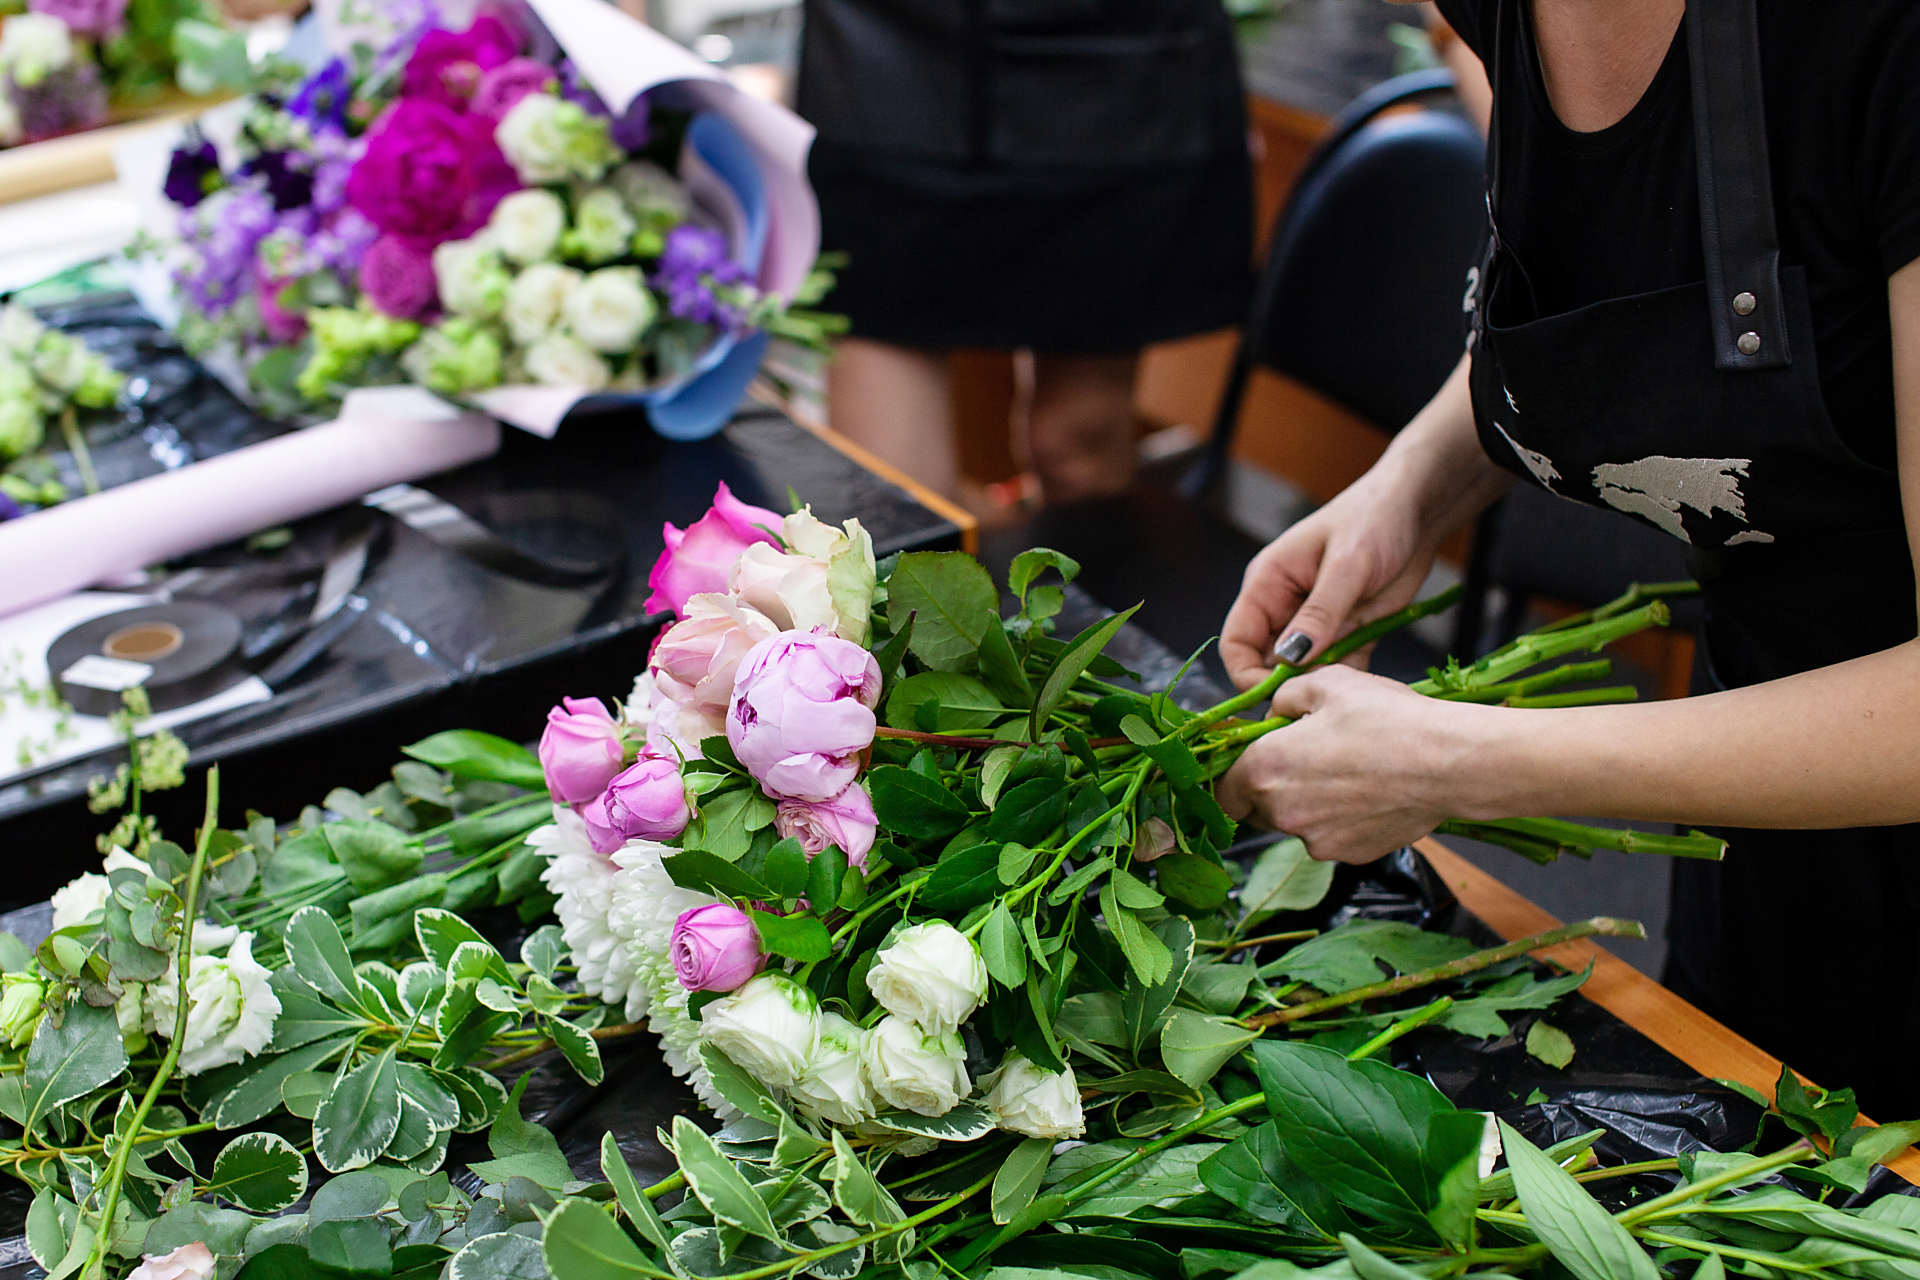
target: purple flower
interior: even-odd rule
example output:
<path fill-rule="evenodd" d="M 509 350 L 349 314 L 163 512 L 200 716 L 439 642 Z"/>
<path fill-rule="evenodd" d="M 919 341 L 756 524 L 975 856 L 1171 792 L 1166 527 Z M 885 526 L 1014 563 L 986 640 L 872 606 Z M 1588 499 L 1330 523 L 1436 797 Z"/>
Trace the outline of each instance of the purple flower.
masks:
<path fill-rule="evenodd" d="M 17 518 L 25 514 L 24 508 L 14 499 L 3 491 L 0 491 L 0 523 Z"/>
<path fill-rule="evenodd" d="M 223 314 L 237 302 L 252 279 L 261 241 L 276 228 L 273 202 L 265 192 L 255 187 L 232 187 L 192 210 L 183 211 L 183 239 L 194 252 L 194 260 L 182 274 L 180 282 L 198 309 L 213 315 Z"/>
<path fill-rule="evenodd" d="M 877 817 L 866 791 L 856 782 L 831 800 L 820 802 L 785 800 L 778 805 L 775 826 L 782 838 L 796 838 L 809 858 L 821 853 L 830 845 L 840 846 L 851 867 L 863 869 L 877 833 Z"/>
<path fill-rule="evenodd" d="M 173 154 L 164 186 L 164 194 L 170 202 L 183 208 L 193 208 L 225 182 L 216 147 L 203 139 L 198 144 L 179 147 Z"/>
<path fill-rule="evenodd" d="M 429 31 L 420 40 L 404 71 L 404 91 L 406 98 L 434 102 L 447 107 L 464 110 L 473 99 L 485 73 L 503 65 L 519 53 L 521 40 L 506 23 L 491 15 L 482 15 L 464 32 L 456 33 L 441 29 Z"/>
<path fill-rule="evenodd" d="M 621 771 L 625 753 L 620 728 L 599 698 L 563 698 L 562 704 L 550 710 L 546 727 L 538 747 L 538 754 L 551 795 L 561 803 L 576 805 L 596 799 Z"/>
<path fill-rule="evenodd" d="M 741 662 L 726 723 L 727 737 L 739 761 L 772 798 L 820 802 L 839 796 L 855 779 L 860 753 L 870 746 L 878 723 L 873 710 L 881 695 L 879 664 L 866 649 L 827 633 L 788 631 L 757 644 Z"/>
<path fill-rule="evenodd" d="M 607 854 L 633 839 L 670 840 L 683 832 L 691 815 L 678 765 L 674 760 L 647 753 L 615 777 L 602 794 L 578 809 L 596 849 Z"/>
<path fill-rule="evenodd" d="M 28 7 L 31 12 L 58 19 L 76 35 L 94 39 L 102 39 L 117 33 L 122 27 L 128 0 L 30 0 Z"/>
<path fill-rule="evenodd" d="M 425 100 L 402 100 L 382 118 L 367 138 L 367 148 L 348 177 L 347 195 L 354 208 L 383 231 L 414 237 L 430 246 L 469 235 L 484 225 L 497 203 L 520 184 L 494 139 L 492 122 Z"/>
<path fill-rule="evenodd" d="M 260 276 L 255 284 L 254 295 L 264 329 L 272 342 L 285 345 L 297 342 L 307 333 L 307 323 L 304 312 L 290 308 L 282 303 L 282 292 L 294 281 Z"/>
<path fill-rule="evenodd" d="M 545 91 L 555 78 L 552 69 L 544 64 L 527 58 L 515 58 L 486 72 L 472 98 L 471 109 L 474 114 L 496 121 L 503 119 L 511 109 L 527 96 Z"/>
<path fill-rule="evenodd" d="M 278 211 L 305 209 L 312 202 L 314 179 L 309 158 L 292 150 L 261 151 L 241 167 L 241 176 L 257 176 L 262 180 Z"/>
<path fill-rule="evenodd" d="M 26 142 L 38 141 L 97 126 L 106 120 L 109 108 L 108 94 L 98 66 L 90 59 L 82 59 L 49 76 L 31 88 L 23 88 L 9 80 L 3 90 L 13 98 L 20 115 L 22 136 Z"/>
<path fill-rule="evenodd" d="M 715 287 L 742 284 L 746 279 L 746 271 L 730 257 L 727 239 L 715 229 L 685 223 L 668 232 L 652 281 L 667 298 L 669 311 L 675 316 L 698 323 L 730 328 L 740 322 L 739 313 L 715 296 Z"/>
<path fill-rule="evenodd" d="M 315 126 L 344 132 L 352 90 L 351 70 L 344 59 L 336 57 L 326 64 L 303 84 L 286 108 L 288 113 Z"/>
<path fill-rule="evenodd" d="M 626 111 L 614 119 L 610 131 L 611 138 L 622 150 L 631 153 L 643 150 L 651 141 L 650 108 L 646 94 L 635 99 Z M 595 94 L 594 101 L 599 102 Z"/>
<path fill-rule="evenodd" d="M 431 258 L 403 236 L 385 235 L 370 245 L 361 261 L 358 278 L 359 286 L 373 305 L 386 314 L 399 319 L 417 319 L 437 301 L 438 289 Z"/>
<path fill-rule="evenodd" d="M 765 966 L 767 957 L 762 953 L 758 931 L 750 917 L 731 905 L 715 902 L 683 912 L 675 921 L 668 946 L 677 979 L 686 990 L 730 992 L 740 988 Z"/>

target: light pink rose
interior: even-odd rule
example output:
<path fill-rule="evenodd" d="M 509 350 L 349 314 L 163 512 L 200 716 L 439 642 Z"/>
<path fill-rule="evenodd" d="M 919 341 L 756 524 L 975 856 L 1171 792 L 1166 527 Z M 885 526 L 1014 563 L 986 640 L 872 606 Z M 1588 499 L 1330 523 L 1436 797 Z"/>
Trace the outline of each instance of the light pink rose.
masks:
<path fill-rule="evenodd" d="M 1133 854 L 1133 861 L 1139 863 L 1150 862 L 1174 851 L 1176 847 L 1176 834 L 1168 823 L 1158 817 L 1150 817 L 1140 827 Z"/>
<path fill-rule="evenodd" d="M 650 666 L 655 676 L 657 696 L 681 705 L 698 709 L 720 726 L 731 700 L 734 681 L 741 659 L 756 645 L 781 629 L 757 611 L 728 596 L 708 593 L 694 596 L 685 603 L 684 619 L 664 632 L 653 650 Z"/>
<path fill-rule="evenodd" d="M 781 518 L 773 512 L 737 500 L 723 481 L 717 487 L 714 503 L 707 513 L 684 531 L 669 522 L 663 528 L 665 549 L 648 576 L 652 593 L 644 606 L 649 610 L 683 614 L 689 598 L 699 593 L 725 593 L 733 566 L 745 549 L 756 543 L 777 543 L 774 531 L 781 528 Z"/>
<path fill-rule="evenodd" d="M 128 1280 L 211 1280 L 217 1269 L 217 1259 L 203 1243 L 194 1242 L 179 1247 L 167 1254 L 159 1256 L 147 1255 L 141 1265 L 128 1276 Z"/>
<path fill-rule="evenodd" d="M 828 634 L 789 631 L 759 642 L 740 663 L 725 731 L 737 758 L 772 798 L 823 802 L 841 794 L 855 779 L 861 754 L 871 743 L 878 723 L 874 711 L 881 693 L 881 674 L 873 656 L 860 646 Z"/>
<path fill-rule="evenodd" d="M 598 798 L 623 767 L 625 751 L 619 726 L 599 698 L 563 698 L 561 705 L 550 709 L 547 726 L 539 743 L 538 754 L 552 797 L 563 803 L 576 806 Z"/>
<path fill-rule="evenodd" d="M 669 947 L 675 974 L 681 985 L 691 991 L 731 992 L 742 986 L 765 966 L 767 958 L 761 949 L 759 932 L 747 914 L 725 903 L 710 903 L 681 913 L 673 926 Z"/>
<path fill-rule="evenodd" d="M 632 839 L 663 841 L 676 837 L 684 830 L 691 815 L 678 765 L 673 759 L 644 754 L 634 764 L 618 774 L 601 794 L 578 809 L 597 851 L 608 854 Z"/>
<path fill-rule="evenodd" d="M 662 696 L 657 699 L 646 729 L 644 749 L 651 754 L 669 759 L 688 760 L 702 759 L 704 755 L 700 745 L 706 738 L 726 736 L 725 712 L 716 713 L 700 704 L 680 703 Z"/>
<path fill-rule="evenodd" d="M 851 867 L 862 868 L 876 838 L 877 820 L 870 798 L 857 782 L 826 802 L 785 800 L 778 805 L 775 825 L 780 837 L 797 839 L 810 859 L 832 844 L 841 847 Z"/>

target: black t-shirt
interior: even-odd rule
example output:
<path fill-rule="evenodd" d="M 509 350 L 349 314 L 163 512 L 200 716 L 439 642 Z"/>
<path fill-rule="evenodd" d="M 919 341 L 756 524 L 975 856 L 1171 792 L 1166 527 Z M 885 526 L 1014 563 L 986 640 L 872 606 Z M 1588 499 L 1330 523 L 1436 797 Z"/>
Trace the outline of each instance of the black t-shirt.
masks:
<path fill-rule="evenodd" d="M 1887 277 L 1920 255 L 1920 0 L 1757 0 L 1765 107 L 1782 257 L 1807 269 L 1820 375 L 1830 417 L 1850 446 L 1871 461 L 1891 466 L 1895 448 Z M 1577 133 L 1560 122 L 1548 99 L 1536 52 L 1529 0 L 1437 0 L 1442 13 L 1486 65 L 1495 82 L 1502 188 L 1496 195 L 1502 233 L 1524 271 L 1540 316 L 1559 314 L 1593 303 L 1693 282 L 1704 278 L 1685 21 L 1647 92 L 1622 121 L 1595 133 Z"/>

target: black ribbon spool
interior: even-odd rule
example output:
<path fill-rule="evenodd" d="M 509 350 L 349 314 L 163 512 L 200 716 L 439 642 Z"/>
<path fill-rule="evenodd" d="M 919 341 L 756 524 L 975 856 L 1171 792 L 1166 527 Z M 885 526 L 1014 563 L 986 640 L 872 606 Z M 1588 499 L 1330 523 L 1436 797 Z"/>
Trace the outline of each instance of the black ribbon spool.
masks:
<path fill-rule="evenodd" d="M 155 712 L 172 710 L 212 697 L 246 678 L 248 671 L 238 655 L 243 625 L 234 612 L 206 602 L 183 600 L 143 606 L 98 617 L 70 629 L 52 643 L 46 656 L 55 687 L 63 699 L 79 713 L 105 717 L 121 709 L 123 688 L 137 684 L 145 689 Z M 75 665 L 90 657 L 138 664 L 150 669 L 144 677 L 114 688 L 66 678 Z"/>

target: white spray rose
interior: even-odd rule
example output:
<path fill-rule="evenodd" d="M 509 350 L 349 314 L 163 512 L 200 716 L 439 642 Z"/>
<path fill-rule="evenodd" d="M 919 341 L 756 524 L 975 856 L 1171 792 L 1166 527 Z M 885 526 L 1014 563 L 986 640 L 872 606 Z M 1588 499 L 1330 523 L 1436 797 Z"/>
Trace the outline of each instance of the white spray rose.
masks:
<path fill-rule="evenodd" d="M 508 195 L 495 208 L 488 226 L 489 237 L 507 259 L 519 266 L 526 266 L 549 259 L 555 251 L 566 226 L 566 210 L 560 199 L 549 190 L 531 188 Z"/>
<path fill-rule="evenodd" d="M 610 354 L 632 352 L 640 337 L 655 318 L 657 307 L 637 267 L 602 268 L 589 274 L 567 298 L 562 314 L 574 336 L 597 351 Z"/>
<path fill-rule="evenodd" d="M 1497 1120 L 1492 1114 L 1488 1113 L 1480 1144 L 1477 1166 L 1478 1177 L 1484 1180 L 1493 1173 L 1503 1153 L 1503 1146 Z"/>
<path fill-rule="evenodd" d="M 913 1022 L 933 1033 L 955 1031 L 983 1001 L 988 983 L 987 969 L 972 941 L 946 922 L 936 921 L 904 928 L 878 954 L 867 976 L 867 986 L 879 1004 L 893 1014 Z"/>
<path fill-rule="evenodd" d="M 190 1000 L 185 1041 L 178 1061 L 182 1074 L 193 1075 L 238 1062 L 263 1050 L 270 1041 L 282 1006 L 268 984 L 272 974 L 251 956 L 252 933 L 238 933 L 225 957 L 197 952 L 192 958 L 187 985 Z M 177 1013 L 178 971 L 172 965 L 164 978 L 147 989 L 145 1015 L 151 1032 L 164 1038 L 173 1037 Z"/>
<path fill-rule="evenodd" d="M 512 340 L 521 347 L 530 347 L 555 329 L 568 299 L 582 279 L 581 272 L 555 263 L 537 263 L 520 272 L 509 288 L 504 305 L 503 318 Z"/>
<path fill-rule="evenodd" d="M 775 622 L 783 630 L 808 630 L 821 626 L 852 643 L 864 644 L 868 636 L 872 603 L 876 588 L 876 570 L 871 538 L 857 520 L 848 520 L 840 530 L 823 523 L 806 508 L 784 518 L 782 534 L 787 550 L 765 543 L 755 543 L 742 554 L 730 574 L 729 586 L 740 598 Z"/>
<path fill-rule="evenodd" d="M 1070 1065 L 1059 1072 L 1045 1071 L 1023 1056 L 1011 1055 L 991 1082 L 987 1102 L 1002 1128 L 1033 1138 L 1068 1138 L 1081 1136 L 1086 1128 L 1078 1085 Z"/>
<path fill-rule="evenodd" d="M 811 992 L 780 973 L 761 973 L 736 992 L 704 1006 L 700 1022 L 702 1040 L 721 1050 L 737 1065 L 768 1087 L 786 1089 L 798 1080 L 814 1056 L 820 1021 L 818 1000 Z"/>
<path fill-rule="evenodd" d="M 51 75 L 71 65 L 75 56 L 73 39 L 65 23 L 51 16 L 33 13 L 11 16 L 0 29 L 0 70 L 5 70 L 20 88 L 31 89 L 42 83 Z"/>
<path fill-rule="evenodd" d="M 606 362 L 600 355 L 566 334 L 554 333 L 541 338 L 528 347 L 523 356 L 526 373 L 534 382 L 543 385 L 578 389 L 588 392 L 597 392 L 605 389 L 611 381 L 611 373 Z"/>
<path fill-rule="evenodd" d="M 432 258 L 441 303 L 451 314 L 482 320 L 494 318 L 503 310 L 512 280 L 498 249 L 488 240 L 476 239 L 450 241 L 435 248 Z"/>
<path fill-rule="evenodd" d="M 829 1012 L 822 1015 L 815 1054 L 798 1080 L 789 1088 L 789 1097 L 805 1111 L 833 1123 L 850 1127 L 873 1117 L 877 1108 L 860 1059 L 868 1032 L 839 1014 Z"/>
<path fill-rule="evenodd" d="M 126 1280 L 214 1280 L 218 1270 L 218 1259 L 203 1242 L 194 1242 L 181 1246 L 164 1255 L 145 1255 L 142 1264 L 128 1276 Z"/>
<path fill-rule="evenodd" d="M 52 894 L 51 903 L 53 911 L 52 928 L 58 930 L 81 924 L 103 912 L 110 892 L 110 884 L 107 876 L 96 873 L 84 873 Z"/>
<path fill-rule="evenodd" d="M 577 200 L 573 228 L 566 236 L 566 247 L 570 255 L 575 255 L 597 264 L 625 256 L 631 251 L 638 224 L 619 192 L 607 187 L 589 189 Z"/>
<path fill-rule="evenodd" d="M 931 1033 L 901 1017 L 886 1017 L 867 1033 L 861 1056 L 866 1078 L 874 1092 L 889 1105 L 931 1118 L 944 1115 L 972 1090 L 965 1066 L 965 1048 L 956 1032 Z"/>

